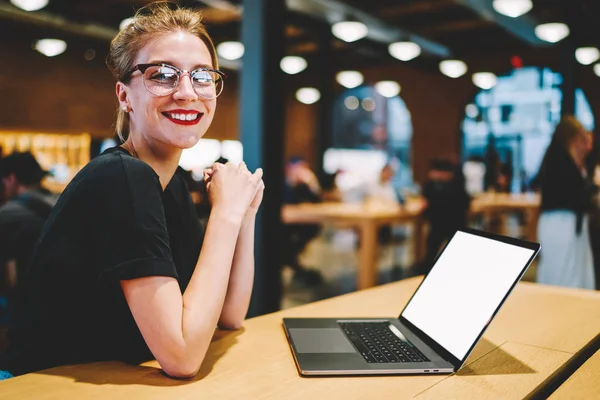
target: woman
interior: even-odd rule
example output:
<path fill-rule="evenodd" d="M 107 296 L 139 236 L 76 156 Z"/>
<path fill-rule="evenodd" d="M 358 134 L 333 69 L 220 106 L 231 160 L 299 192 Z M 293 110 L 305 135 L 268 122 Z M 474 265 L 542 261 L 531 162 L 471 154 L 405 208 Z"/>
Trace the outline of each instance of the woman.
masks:
<path fill-rule="evenodd" d="M 588 222 L 586 213 L 591 205 L 593 186 L 586 173 L 585 160 L 592 148 L 592 136 L 574 117 L 564 117 L 558 125 L 543 160 L 539 175 L 541 186 L 541 213 L 538 226 L 538 238 L 542 246 L 542 252 L 538 266 L 537 281 L 541 283 L 579 288 L 594 289 L 595 284 L 592 254 L 588 231 Z"/>
<path fill-rule="evenodd" d="M 32 260 L 17 312 L 16 327 L 10 332 L 10 346 L 0 359 L 0 369 L 16 375 L 60 365 L 103 360 L 121 360 L 135 364 L 155 357 L 167 375 L 180 378 L 194 376 L 200 367 L 216 327 L 239 329 L 247 312 L 253 281 L 253 242 L 255 215 L 262 199 L 262 170 L 250 173 L 245 165 L 216 164 L 204 175 L 213 207 L 205 232 L 199 223 L 178 163 L 183 149 L 194 146 L 211 125 L 224 74 L 219 71 L 214 47 L 197 11 L 170 7 L 165 3 L 154 3 L 140 10 L 131 24 L 112 40 L 107 64 L 117 79 L 116 92 L 119 103 L 117 130 L 125 141 L 121 146 L 109 150 L 89 163 L 66 188 L 49 219 Z"/>

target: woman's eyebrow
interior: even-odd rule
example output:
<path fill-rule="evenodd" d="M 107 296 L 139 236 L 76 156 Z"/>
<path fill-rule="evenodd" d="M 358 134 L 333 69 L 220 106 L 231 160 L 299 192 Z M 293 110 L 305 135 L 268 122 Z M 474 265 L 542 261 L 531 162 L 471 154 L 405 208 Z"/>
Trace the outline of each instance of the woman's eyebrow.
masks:
<path fill-rule="evenodd" d="M 168 60 L 152 60 L 147 63 L 149 64 L 168 64 L 176 67 L 181 69 L 183 68 L 178 67 L 175 62 Z M 213 66 L 208 64 L 196 64 L 190 69 L 193 70 L 201 68 L 213 69 Z"/>

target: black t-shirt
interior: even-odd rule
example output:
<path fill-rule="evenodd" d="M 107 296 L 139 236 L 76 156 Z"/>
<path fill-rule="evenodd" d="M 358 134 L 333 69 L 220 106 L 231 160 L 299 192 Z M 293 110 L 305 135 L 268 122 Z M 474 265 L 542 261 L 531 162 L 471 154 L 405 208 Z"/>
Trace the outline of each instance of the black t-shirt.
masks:
<path fill-rule="evenodd" d="M 163 193 L 158 176 L 149 165 L 131 156 L 122 148 L 116 147 L 93 159 L 70 183 L 58 201 L 45 226 L 25 279 L 20 282 L 15 325 L 9 332 L 10 347 L 0 358 L 0 367 L 16 375 L 60 365 L 103 360 L 120 360 L 132 363 L 139 363 L 153 358 L 133 318 L 120 286 L 120 280 L 151 276 L 166 276 L 176 278 L 183 293 L 189 282 L 198 258 L 203 238 L 203 229 L 197 217 L 182 171 L 178 170 Z"/>

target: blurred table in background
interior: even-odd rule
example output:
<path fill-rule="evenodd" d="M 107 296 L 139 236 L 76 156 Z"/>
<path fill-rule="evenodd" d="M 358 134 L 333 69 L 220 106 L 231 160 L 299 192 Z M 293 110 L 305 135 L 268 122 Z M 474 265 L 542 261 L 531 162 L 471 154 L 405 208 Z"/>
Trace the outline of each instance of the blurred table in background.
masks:
<path fill-rule="evenodd" d="M 414 248 L 414 254 L 417 260 L 421 259 L 423 252 L 422 213 L 423 203 L 419 201 L 411 201 L 404 206 L 385 204 L 376 202 L 358 203 L 309 203 L 294 205 L 283 205 L 282 210 L 282 221 L 287 224 L 331 224 L 337 227 L 358 229 L 360 238 L 359 255 L 359 264 L 357 270 L 357 290 L 363 289 L 377 285 L 378 267 L 377 263 L 379 243 L 377 238 L 378 230 L 382 226 L 398 224 L 412 224 L 414 228 L 413 242 Z"/>
<path fill-rule="evenodd" d="M 377 238 L 378 228 L 396 224 L 412 224 L 415 230 L 412 238 L 415 260 L 421 260 L 425 250 L 424 225 L 422 215 L 425 202 L 415 197 L 402 206 L 394 204 L 374 202 L 356 203 L 338 203 L 332 202 L 286 205 L 282 206 L 282 221 L 287 224 L 330 224 L 337 227 L 357 229 L 360 237 L 359 256 L 359 264 L 357 268 L 357 289 L 364 289 L 376 285 L 378 268 L 377 259 L 379 244 Z M 507 216 L 514 213 L 521 213 L 524 217 L 524 235 L 526 240 L 536 241 L 536 232 L 539 213 L 540 197 L 536 194 L 484 193 L 472 199 L 470 212 L 471 216 L 483 215 L 485 223 L 484 230 L 507 235 Z"/>
<path fill-rule="evenodd" d="M 523 225 L 525 226 L 524 239 L 535 242 L 537 238 L 537 224 L 539 216 L 539 210 L 541 199 L 539 194 L 531 193 L 516 194 L 504 193 L 482 193 L 472 199 L 470 211 L 471 216 L 480 215 L 484 215 L 486 226 L 486 230 L 505 235 L 508 235 L 506 222 L 508 214 L 521 213 L 525 219 Z"/>

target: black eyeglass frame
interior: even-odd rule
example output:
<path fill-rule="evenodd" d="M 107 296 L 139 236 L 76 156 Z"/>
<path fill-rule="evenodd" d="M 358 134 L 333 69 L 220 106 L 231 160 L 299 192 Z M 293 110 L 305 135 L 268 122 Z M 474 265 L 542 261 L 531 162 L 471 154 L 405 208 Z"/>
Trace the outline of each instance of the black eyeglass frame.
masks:
<path fill-rule="evenodd" d="M 182 75 L 188 73 L 191 79 L 193 73 L 195 73 L 198 71 L 206 71 L 216 73 L 220 78 L 223 82 L 228 75 L 222 71 L 215 69 L 203 67 L 199 68 L 189 71 L 180 69 L 172 65 L 164 63 L 148 63 L 146 64 L 136 64 L 133 68 L 123 75 L 120 81 L 127 84 L 131 81 L 131 76 L 134 72 L 139 70 L 142 74 L 142 78 L 148 68 L 153 67 L 166 67 L 171 68 L 176 71 L 178 77 L 178 81 L 171 93 L 165 95 L 163 96 L 167 96 L 171 94 L 176 90 L 179 85 L 180 80 Z M 217 98 L 222 92 L 222 88 L 221 91 L 213 98 Z M 147 88 L 146 88 L 152 95 L 159 96 L 149 91 Z M 217 85 L 218 81 L 214 83 Z M 145 88 L 147 86 L 144 84 Z M 200 97 L 204 97 L 199 95 Z"/>

